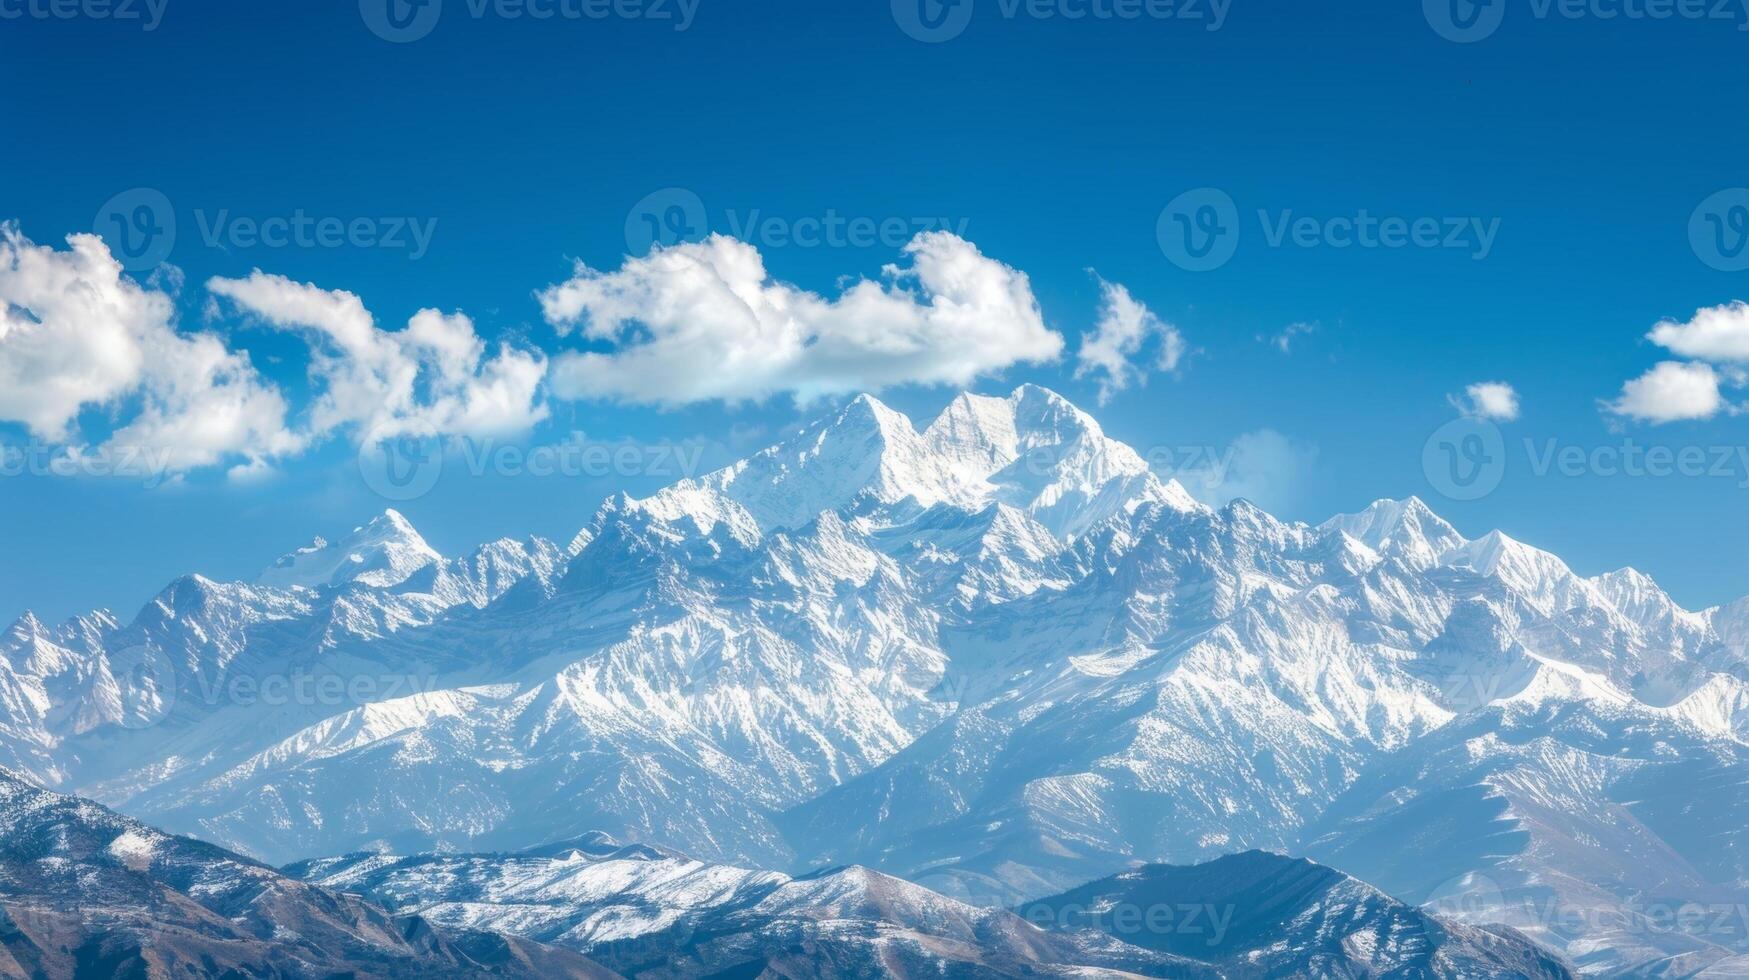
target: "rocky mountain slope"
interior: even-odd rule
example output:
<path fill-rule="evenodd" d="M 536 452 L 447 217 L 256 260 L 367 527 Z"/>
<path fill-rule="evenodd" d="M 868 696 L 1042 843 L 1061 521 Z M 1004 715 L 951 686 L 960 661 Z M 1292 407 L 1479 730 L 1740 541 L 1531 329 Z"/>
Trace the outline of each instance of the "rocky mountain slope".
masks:
<path fill-rule="evenodd" d="M 1016 911 L 1030 922 L 1099 929 L 1135 945 L 1198 959 L 1232 979 L 1288 976 L 1345 977 L 1568 977 L 1568 966 L 1515 933 L 1482 929 L 1447 921 L 1397 901 L 1351 877 L 1311 862 L 1252 850 L 1195 866 L 1149 865 L 1027 904 Z"/>
<path fill-rule="evenodd" d="M 576 953 L 509 936 L 466 930 L 443 933 L 416 916 L 394 916 L 361 899 L 315 887 L 208 844 L 167 835 L 87 801 L 43 791 L 8 772 L 0 771 L 0 976 L 23 978 L 219 976 L 435 978 L 439 977 L 608 978 L 614 975 Z"/>

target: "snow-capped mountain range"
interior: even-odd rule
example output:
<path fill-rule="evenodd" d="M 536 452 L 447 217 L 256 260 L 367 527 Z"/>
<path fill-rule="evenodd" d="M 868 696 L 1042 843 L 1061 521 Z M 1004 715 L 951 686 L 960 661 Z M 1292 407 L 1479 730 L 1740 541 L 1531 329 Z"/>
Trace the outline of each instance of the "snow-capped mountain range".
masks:
<path fill-rule="evenodd" d="M 442 558 L 394 511 L 331 544 L 320 540 L 276 562 L 253 584 L 178 579 L 128 623 L 102 612 L 51 627 L 26 616 L 0 636 L 0 763 L 163 826 L 278 862 L 363 850 L 514 850 L 597 831 L 750 868 L 861 864 L 977 905 L 1035 900 L 1144 862 L 1189 863 L 1256 848 L 1317 858 L 1413 903 L 1433 902 L 1475 922 L 1508 920 L 1593 973 L 1660 964 L 1727 969 L 1749 951 L 1749 914 L 1666 923 L 1664 905 L 1724 910 L 1749 904 L 1749 601 L 1693 613 L 1631 569 L 1587 579 L 1553 556 L 1496 532 L 1468 540 L 1418 500 L 1384 501 L 1315 526 L 1280 521 L 1246 502 L 1206 508 L 1055 393 L 1027 385 L 1005 398 L 963 395 L 924 429 L 865 395 L 735 466 L 642 499 L 610 498 L 567 548 L 539 539 L 494 542 L 463 558 Z"/>

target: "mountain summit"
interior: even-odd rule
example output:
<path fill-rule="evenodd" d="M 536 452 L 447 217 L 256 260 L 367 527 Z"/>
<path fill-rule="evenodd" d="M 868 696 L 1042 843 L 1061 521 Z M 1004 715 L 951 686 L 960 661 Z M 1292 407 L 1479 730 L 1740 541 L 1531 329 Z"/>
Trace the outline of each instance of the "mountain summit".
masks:
<path fill-rule="evenodd" d="M 1106 437 L 1097 422 L 1055 392 L 1028 384 L 1004 398 L 962 394 L 920 433 L 908 418 L 866 394 L 779 444 L 697 481 L 686 481 L 655 496 L 650 506 L 677 514 L 715 495 L 737 504 L 764 531 L 798 528 L 826 512 L 854 512 L 908 503 L 922 509 L 938 505 L 977 511 L 1000 502 L 1018 508 L 1061 536 L 1076 536 L 1116 512 L 1154 501 L 1187 510 L 1199 507 L 1175 482 L 1161 482 L 1132 448 Z"/>
<path fill-rule="evenodd" d="M 422 568 L 442 560 L 442 556 L 426 542 L 408 521 L 397 510 L 389 509 L 332 545 L 319 536 L 309 545 L 279 559 L 257 578 L 259 584 L 278 589 L 331 587 L 351 583 L 380 588 L 397 585 Z"/>

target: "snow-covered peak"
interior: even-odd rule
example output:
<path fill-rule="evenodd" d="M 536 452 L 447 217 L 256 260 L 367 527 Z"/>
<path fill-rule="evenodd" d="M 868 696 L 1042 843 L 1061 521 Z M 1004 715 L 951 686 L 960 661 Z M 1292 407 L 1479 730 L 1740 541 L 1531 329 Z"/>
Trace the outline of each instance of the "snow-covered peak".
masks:
<path fill-rule="evenodd" d="M 1571 570 L 1556 556 L 1518 541 L 1498 530 L 1493 530 L 1482 537 L 1447 552 L 1444 557 L 1444 564 L 1467 568 L 1481 575 L 1501 577 L 1516 586 L 1527 587 L 1553 578 L 1571 576 Z"/>
<path fill-rule="evenodd" d="M 1659 623 L 1683 622 L 1694 629 L 1704 629 L 1706 617 L 1702 614 L 1689 612 L 1681 608 L 1652 578 L 1631 567 L 1625 567 L 1587 580 L 1620 612 L 1630 620 L 1643 626 Z"/>
<path fill-rule="evenodd" d="M 75 648 L 88 651 L 100 649 L 108 636 L 120 628 L 120 622 L 110 609 L 99 609 L 72 617 L 55 630 L 58 643 Z"/>
<path fill-rule="evenodd" d="M 31 639 L 43 633 L 45 628 L 33 611 L 27 610 L 11 624 L 5 634 L 8 639 L 16 639 L 22 641 Z"/>
<path fill-rule="evenodd" d="M 48 629 L 31 611 L 27 611 L 0 634 L 0 655 L 17 667 L 33 672 L 45 669 L 44 664 L 59 661 L 59 649 L 50 638 Z"/>
<path fill-rule="evenodd" d="M 1150 502 L 1191 510 L 1198 506 L 1178 485 L 1158 480 L 1135 450 L 1105 436 L 1095 419 L 1052 391 L 1026 384 L 1005 398 L 962 393 L 921 434 L 908 418 L 865 394 L 783 442 L 696 481 L 683 481 L 640 503 L 643 510 L 671 521 L 690 514 L 703 530 L 725 520 L 735 523 L 739 507 L 764 531 L 798 528 L 829 511 L 844 514 L 911 501 L 924 509 L 942 503 L 976 513 L 998 502 L 1023 510 L 1059 536 L 1072 537 L 1108 517 Z"/>
<path fill-rule="evenodd" d="M 1010 393 L 1007 400 L 1012 406 L 1019 425 L 1029 434 L 1048 432 L 1056 433 L 1060 442 L 1072 435 L 1086 435 L 1096 438 L 1103 438 L 1103 432 L 1096 419 L 1053 390 L 1027 382 Z"/>
<path fill-rule="evenodd" d="M 1100 484 L 1116 476 L 1136 476 L 1148 470 L 1144 460 L 1126 445 L 1106 438 L 1097 421 L 1054 392 L 1028 383 L 1004 398 L 964 394 L 955 399 L 922 434 L 925 445 L 968 484 L 985 482 L 1033 453 L 1029 468 L 1039 477 L 1059 475 L 1067 468 L 1078 467 L 1087 482 Z"/>
<path fill-rule="evenodd" d="M 1396 557 L 1416 569 L 1426 569 L 1437 565 L 1445 554 L 1468 543 L 1458 532 L 1417 497 L 1412 496 L 1403 500 L 1383 499 L 1376 501 L 1358 513 L 1337 516 L 1320 525 L 1319 530 L 1325 533 L 1343 532 L 1383 556 Z"/>
<path fill-rule="evenodd" d="M 1177 483 L 1159 481 L 1143 458 L 1130 447 L 1106 436 L 1096 420 L 1053 391 L 1028 383 L 1002 399 L 959 399 L 925 432 L 925 439 L 962 467 L 983 457 L 998 465 L 971 476 L 979 502 L 998 501 L 1020 508 L 1060 537 L 1074 538 L 1107 518 L 1148 503 L 1160 503 L 1178 510 L 1197 510 L 1199 506 Z"/>
<path fill-rule="evenodd" d="M 1709 620 L 1723 643 L 1740 656 L 1749 657 L 1749 596 L 1709 610 L 1701 615 Z"/>
<path fill-rule="evenodd" d="M 295 587 L 320 588 L 353 583 L 382 588 L 399 584 L 422 568 L 442 560 L 441 555 L 429 545 L 398 510 L 388 509 L 367 524 L 357 528 L 344 538 L 332 545 L 319 536 L 310 545 L 281 558 L 259 576 L 258 584 L 287 590 Z"/>
<path fill-rule="evenodd" d="M 1440 564 L 1498 580 L 1519 597 L 1530 602 L 1545 614 L 1550 614 L 1567 604 L 1575 593 L 1586 595 L 1589 603 L 1600 604 L 1601 597 L 1584 580 L 1577 578 L 1563 560 L 1552 554 L 1516 540 L 1495 529 L 1482 537 L 1446 551 L 1440 558 Z"/>
<path fill-rule="evenodd" d="M 1011 399 L 967 393 L 957 396 L 922 434 L 931 451 L 941 456 L 968 482 L 981 479 L 1012 462 L 1019 454 L 1019 433 Z"/>
<path fill-rule="evenodd" d="M 745 512 L 764 531 L 804 526 L 822 512 L 847 510 L 859 501 L 890 505 L 912 497 L 925 507 L 949 497 L 954 482 L 923 443 L 907 417 L 864 394 L 831 415 L 816 421 L 785 441 L 696 481 L 685 480 L 640 503 L 641 509 L 669 521 L 691 513 L 704 529 L 724 520 L 737 524 L 734 508 Z"/>
<path fill-rule="evenodd" d="M 27 611 L 0 634 L 0 656 L 20 668 L 32 673 L 52 673 L 65 667 L 71 660 L 100 650 L 104 642 L 118 627 L 113 614 L 106 610 L 98 610 L 74 617 L 55 627 L 46 626 L 32 611 Z"/>

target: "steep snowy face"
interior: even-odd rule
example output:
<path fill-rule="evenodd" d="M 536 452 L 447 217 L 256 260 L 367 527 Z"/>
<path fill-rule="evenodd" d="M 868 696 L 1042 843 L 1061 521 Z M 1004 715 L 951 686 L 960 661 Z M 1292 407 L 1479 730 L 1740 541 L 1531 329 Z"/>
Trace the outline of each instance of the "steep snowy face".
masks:
<path fill-rule="evenodd" d="M 348 583 L 384 588 L 398 584 L 420 569 L 443 560 L 400 513 L 391 509 L 332 545 L 319 537 L 310 545 L 281 558 L 257 578 L 260 585 L 277 589 L 333 587 Z"/>
<path fill-rule="evenodd" d="M 743 511 L 761 531 L 799 528 L 825 512 L 843 512 L 911 500 L 923 507 L 952 497 L 953 478 L 929 452 L 907 418 L 865 394 L 780 444 L 696 481 L 685 481 L 644 503 L 645 508 L 670 520 L 686 512 L 706 521 L 735 520 Z"/>
<path fill-rule="evenodd" d="M 1152 501 L 1189 511 L 1199 507 L 1176 482 L 1161 482 L 1132 448 L 1105 436 L 1097 421 L 1055 393 L 1034 385 L 1025 385 L 1003 400 L 962 394 L 923 433 L 924 443 L 956 473 L 972 505 L 1000 502 L 1020 509 L 1061 537 L 1078 536 L 1105 519 Z"/>
<path fill-rule="evenodd" d="M 1342 532 L 1380 556 L 1396 558 L 1415 569 L 1424 570 L 1437 565 L 1446 554 L 1467 543 L 1456 530 L 1433 512 L 1418 498 L 1412 497 L 1402 501 L 1380 499 L 1359 513 L 1334 517 L 1319 527 L 1326 533 Z"/>

